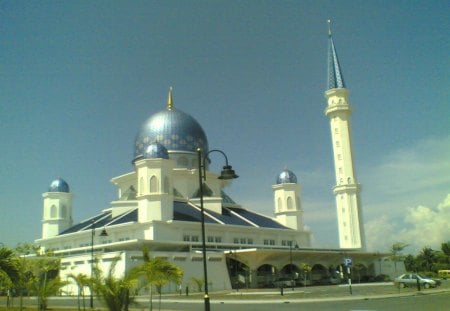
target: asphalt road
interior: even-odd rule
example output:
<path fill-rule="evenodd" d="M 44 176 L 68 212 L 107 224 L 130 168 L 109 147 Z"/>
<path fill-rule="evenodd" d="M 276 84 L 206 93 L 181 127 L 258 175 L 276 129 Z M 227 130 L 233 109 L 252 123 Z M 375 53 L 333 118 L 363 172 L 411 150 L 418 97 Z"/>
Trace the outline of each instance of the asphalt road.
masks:
<path fill-rule="evenodd" d="M 285 302 L 281 301 L 273 302 L 251 302 L 239 301 L 216 303 L 211 303 L 211 311 L 248 311 L 252 310 L 265 311 L 270 311 L 279 310 L 286 311 L 291 310 L 326 311 L 330 310 L 337 311 L 360 311 L 364 310 L 377 311 L 411 311 L 415 310 L 446 311 L 450 310 L 450 292 L 429 294 L 420 294 L 412 296 L 385 298 L 338 301 L 291 302 Z M 161 310 L 168 311 L 194 311 L 203 310 L 203 304 L 199 303 L 175 303 L 162 301 Z M 157 310 L 158 304 L 154 303 L 154 310 Z"/>

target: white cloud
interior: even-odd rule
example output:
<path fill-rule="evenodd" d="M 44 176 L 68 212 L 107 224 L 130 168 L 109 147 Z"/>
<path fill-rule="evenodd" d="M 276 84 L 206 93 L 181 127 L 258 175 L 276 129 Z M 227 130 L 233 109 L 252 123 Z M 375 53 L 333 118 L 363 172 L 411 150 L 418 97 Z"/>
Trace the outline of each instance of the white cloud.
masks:
<path fill-rule="evenodd" d="M 432 208 L 421 205 L 414 207 L 408 208 L 405 217 L 397 223 L 394 222 L 394 218 L 385 215 L 379 218 L 376 218 L 370 221 L 365 225 L 367 240 L 367 245 L 369 250 L 376 250 L 387 251 L 394 242 L 402 242 L 410 245 L 405 251 L 415 254 L 421 249 L 426 246 L 438 250 L 442 242 L 450 241 L 450 192 L 446 197 L 436 208 Z"/>

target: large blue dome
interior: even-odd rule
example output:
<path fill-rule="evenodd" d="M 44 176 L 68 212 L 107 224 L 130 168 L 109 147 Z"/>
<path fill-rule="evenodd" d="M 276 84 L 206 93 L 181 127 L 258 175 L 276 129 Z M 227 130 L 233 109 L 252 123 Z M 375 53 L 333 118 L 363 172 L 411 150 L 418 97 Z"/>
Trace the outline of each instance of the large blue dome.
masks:
<path fill-rule="evenodd" d="M 135 146 L 134 159 L 144 156 L 147 147 L 152 143 L 157 142 L 161 144 L 170 152 L 187 152 L 192 153 L 196 152 L 197 148 L 202 148 L 205 153 L 208 152 L 208 142 L 205 133 L 199 123 L 193 117 L 186 113 L 177 109 L 170 107 L 170 109 L 164 110 L 152 115 L 145 121 L 135 139 Z"/>
<path fill-rule="evenodd" d="M 70 191 L 69 186 L 67 182 L 61 178 L 59 178 L 55 180 L 50 184 L 48 192 L 64 192 L 69 193 Z"/>
<path fill-rule="evenodd" d="M 295 174 L 291 171 L 287 169 L 285 169 L 278 175 L 277 180 L 277 184 L 292 183 L 297 183 L 297 178 Z"/>

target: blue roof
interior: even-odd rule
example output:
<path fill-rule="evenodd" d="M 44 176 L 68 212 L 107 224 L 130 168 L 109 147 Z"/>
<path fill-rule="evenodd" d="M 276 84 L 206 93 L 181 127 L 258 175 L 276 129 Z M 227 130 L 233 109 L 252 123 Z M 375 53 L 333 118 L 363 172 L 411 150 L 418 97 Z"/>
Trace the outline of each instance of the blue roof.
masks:
<path fill-rule="evenodd" d="M 295 174 L 291 171 L 287 169 L 285 169 L 278 175 L 276 183 L 278 184 L 291 183 L 297 183 L 297 178 Z"/>
<path fill-rule="evenodd" d="M 328 63 L 328 89 L 340 88 L 344 88 L 346 87 L 338 59 L 337 52 L 336 52 L 333 40 L 331 34 L 329 36 Z"/>
<path fill-rule="evenodd" d="M 222 214 L 217 213 L 209 210 L 205 210 L 205 223 L 214 224 L 221 224 L 254 227 L 256 226 L 264 228 L 283 229 L 289 229 L 270 218 L 241 208 L 222 207 Z M 137 208 L 113 218 L 111 211 L 106 211 L 87 220 L 83 221 L 60 233 L 60 235 L 89 230 L 93 228 L 98 228 L 138 221 L 138 211 Z M 201 222 L 201 214 L 199 208 L 189 203 L 174 201 L 174 213 L 173 220 L 178 221 Z"/>
<path fill-rule="evenodd" d="M 48 192 L 64 192 L 68 193 L 71 191 L 67 182 L 61 178 L 59 178 L 55 180 L 50 184 Z"/>

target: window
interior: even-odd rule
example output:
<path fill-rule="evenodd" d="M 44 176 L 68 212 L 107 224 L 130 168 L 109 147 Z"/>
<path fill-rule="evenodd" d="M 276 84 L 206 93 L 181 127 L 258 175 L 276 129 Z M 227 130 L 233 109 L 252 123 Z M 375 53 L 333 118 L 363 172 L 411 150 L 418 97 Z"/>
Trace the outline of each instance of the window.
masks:
<path fill-rule="evenodd" d="M 52 205 L 50 209 L 50 218 L 56 218 L 57 216 L 57 209 L 55 205 Z"/>
<path fill-rule="evenodd" d="M 289 196 L 287 199 L 287 207 L 288 209 L 292 209 L 294 208 L 293 203 L 292 197 Z"/>
<path fill-rule="evenodd" d="M 247 240 L 247 244 L 253 244 L 253 240 L 254 239 L 250 238 Z"/>
<path fill-rule="evenodd" d="M 337 157 L 338 160 L 342 160 L 342 155 L 340 154 L 338 154 Z"/>
<path fill-rule="evenodd" d="M 153 175 L 150 179 L 150 192 L 153 193 L 158 192 L 158 182 L 157 177 Z"/>
<path fill-rule="evenodd" d="M 222 243 L 222 238 L 220 236 L 216 236 L 215 238 L 215 242 L 218 243 Z"/>
<path fill-rule="evenodd" d="M 269 239 L 269 244 L 271 245 L 275 245 L 275 240 L 271 239 L 270 241 Z"/>
<path fill-rule="evenodd" d="M 240 238 L 240 244 L 246 244 L 246 239 L 244 238 Z"/>
<path fill-rule="evenodd" d="M 339 129 L 337 128 L 335 128 L 335 134 L 339 134 Z"/>
<path fill-rule="evenodd" d="M 340 147 L 340 142 L 338 141 L 335 142 L 336 147 Z"/>
<path fill-rule="evenodd" d="M 239 244 L 239 239 L 238 238 L 234 238 L 233 241 L 234 244 Z"/>
<path fill-rule="evenodd" d="M 183 235 L 183 241 L 190 241 L 190 236 L 188 235 Z"/>
<path fill-rule="evenodd" d="M 191 238 L 192 241 L 194 242 L 198 242 L 199 240 L 199 236 L 195 235 L 194 234 Z"/>
<path fill-rule="evenodd" d="M 208 236 L 207 239 L 207 241 L 211 243 L 212 242 L 214 242 L 214 237 L 210 236 Z"/>
<path fill-rule="evenodd" d="M 269 240 L 268 239 L 264 239 L 263 244 L 265 245 L 269 245 Z"/>
<path fill-rule="evenodd" d="M 338 170 L 340 175 L 341 173 L 342 175 L 343 171 L 342 166 L 341 168 L 340 166 Z"/>

